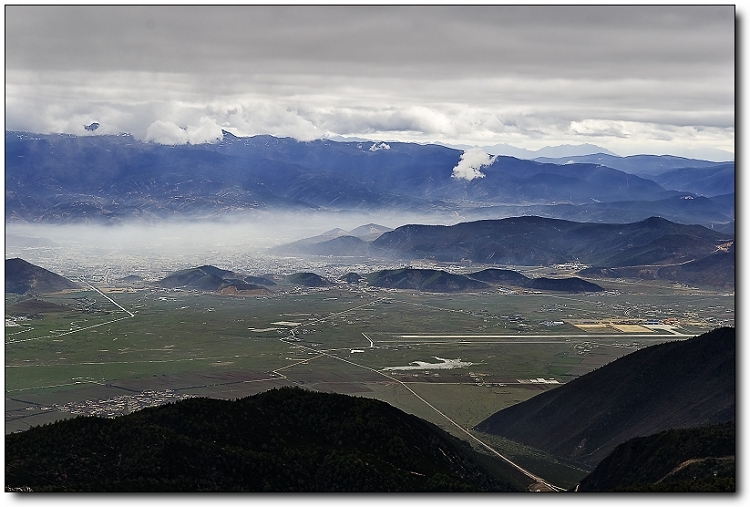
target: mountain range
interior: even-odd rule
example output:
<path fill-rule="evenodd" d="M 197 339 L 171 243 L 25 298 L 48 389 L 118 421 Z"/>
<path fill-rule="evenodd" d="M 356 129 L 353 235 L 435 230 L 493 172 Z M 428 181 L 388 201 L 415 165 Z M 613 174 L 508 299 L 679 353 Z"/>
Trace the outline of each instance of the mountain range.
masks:
<path fill-rule="evenodd" d="M 501 265 L 545 265 L 576 263 L 590 266 L 580 275 L 610 278 L 666 279 L 691 284 L 730 287 L 734 285 L 735 272 L 734 267 L 735 252 L 733 234 L 714 231 L 699 225 L 681 225 L 655 216 L 635 223 L 619 224 L 584 223 L 530 216 L 460 223 L 452 226 L 410 224 L 385 232 L 369 242 L 337 229 L 321 235 L 272 248 L 269 252 L 278 255 L 347 256 L 367 256 L 376 258 L 405 260 L 426 259 L 444 262 L 470 261 L 475 263 Z"/>
<path fill-rule="evenodd" d="M 6 137 L 6 219 L 11 221 L 58 222 L 98 221 L 116 224 L 130 219 L 159 220 L 170 217 L 213 218 L 248 210 L 358 210 L 362 211 L 405 210 L 439 213 L 480 213 L 490 206 L 563 206 L 554 210 L 561 219 L 580 212 L 579 207 L 607 203 L 612 211 L 620 207 L 619 203 L 657 203 L 681 197 L 714 197 L 713 191 L 732 195 L 734 165 L 670 157 L 669 170 L 682 171 L 659 182 L 640 175 L 641 159 L 608 155 L 607 165 L 586 159 L 573 163 L 549 163 L 503 156 L 494 157 L 489 165 L 479 168 L 481 176 L 470 180 L 455 177 L 453 171 L 464 153 L 444 146 L 408 143 L 305 141 L 269 136 L 237 137 L 226 131 L 219 143 L 169 146 L 139 141 L 129 135 L 76 136 L 8 131 Z M 697 223 L 724 226 L 734 221 L 733 208 L 708 200 L 711 215 Z M 694 220 L 696 214 L 684 217 L 676 206 L 669 218 L 682 222 Z M 699 170 L 720 167 L 719 173 L 713 176 Z M 625 168 L 612 167 L 625 160 Z"/>

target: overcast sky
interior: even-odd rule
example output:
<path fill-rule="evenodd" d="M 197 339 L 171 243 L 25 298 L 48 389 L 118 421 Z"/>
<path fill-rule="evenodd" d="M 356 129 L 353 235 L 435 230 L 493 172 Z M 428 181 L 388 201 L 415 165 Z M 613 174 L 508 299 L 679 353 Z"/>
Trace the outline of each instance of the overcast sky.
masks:
<path fill-rule="evenodd" d="M 338 135 L 393 140 L 487 146 L 502 143 L 534 150 L 548 145 L 592 143 L 620 154 L 667 153 L 708 158 L 718 149 L 734 153 L 735 12 L 733 6 L 476 6 L 472 7 L 400 6 L 161 6 L 5 6 L 6 129 L 85 134 L 84 125 L 100 122 L 97 134 L 129 132 L 139 138 L 167 143 L 212 141 L 225 129 L 237 135 L 273 134 L 305 140 Z"/>

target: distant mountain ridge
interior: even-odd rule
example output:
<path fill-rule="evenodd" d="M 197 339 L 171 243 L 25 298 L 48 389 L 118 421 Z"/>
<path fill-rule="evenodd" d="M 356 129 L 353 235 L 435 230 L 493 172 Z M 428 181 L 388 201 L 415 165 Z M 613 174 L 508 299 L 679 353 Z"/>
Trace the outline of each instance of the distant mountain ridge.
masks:
<path fill-rule="evenodd" d="M 238 137 L 226 132 L 222 140 L 213 144 L 167 146 L 138 141 L 131 136 L 97 136 L 47 135 L 8 131 L 6 135 L 6 218 L 11 221 L 58 222 L 101 221 L 115 224 L 129 219 L 158 220 L 168 217 L 215 218 L 242 211 L 263 209 L 326 210 L 438 210 L 449 213 L 453 210 L 480 209 L 488 205 L 507 204 L 525 205 L 567 203 L 576 206 L 594 202 L 656 201 L 680 195 L 654 181 L 598 164 L 559 165 L 499 156 L 481 170 L 484 177 L 469 181 L 454 177 L 453 172 L 463 152 L 443 146 L 390 142 L 387 149 L 372 149 L 384 143 L 358 141 L 340 142 L 321 140 L 306 142 L 270 136 Z"/>
<path fill-rule="evenodd" d="M 711 168 L 728 165 L 728 161 L 733 167 L 734 163 L 730 160 L 721 162 L 716 162 L 678 157 L 670 155 L 632 155 L 622 157 L 605 153 L 595 153 L 591 154 L 551 156 L 541 156 L 534 159 L 539 162 L 567 165 L 573 163 L 589 163 L 602 165 L 634 174 L 656 176 L 672 170 L 684 168 Z"/>
<path fill-rule="evenodd" d="M 387 227 L 371 223 L 356 228 L 351 231 L 346 231 L 339 228 L 333 229 L 322 234 L 271 248 L 268 252 L 279 255 L 332 255 L 355 256 L 366 256 L 369 251 L 369 243 L 384 233 L 393 230 Z"/>
<path fill-rule="evenodd" d="M 475 262 L 524 265 L 548 265 L 577 261 L 584 264 L 603 267 L 636 265 L 646 263 L 665 265 L 688 261 L 711 254 L 717 250 L 717 246 L 731 240 L 731 236 L 718 233 L 702 227 L 677 224 L 655 217 L 639 222 L 627 224 L 601 224 L 583 223 L 529 216 L 523 216 L 497 220 L 486 220 L 460 223 L 452 226 L 406 225 L 384 234 L 372 243 L 373 250 L 403 258 L 431 258 L 444 261 L 470 260 Z"/>

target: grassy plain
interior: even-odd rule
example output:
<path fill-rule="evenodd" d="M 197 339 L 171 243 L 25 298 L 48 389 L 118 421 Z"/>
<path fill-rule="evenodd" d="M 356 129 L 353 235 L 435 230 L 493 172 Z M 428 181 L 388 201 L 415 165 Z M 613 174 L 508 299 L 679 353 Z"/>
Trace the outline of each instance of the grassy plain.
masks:
<path fill-rule="evenodd" d="M 52 406 L 110 398 L 147 390 L 172 390 L 178 393 L 235 399 L 283 385 L 300 385 L 311 389 L 378 398 L 432 422 L 466 440 L 465 431 L 498 410 L 534 396 L 644 346 L 702 333 L 734 317 L 734 295 L 660 284 L 638 285 L 610 283 L 607 292 L 583 295 L 487 292 L 468 294 L 441 295 L 339 286 L 323 290 L 284 287 L 268 296 L 231 297 L 190 292 L 149 289 L 108 293 L 132 317 L 94 290 L 47 296 L 44 300 L 62 307 L 58 312 L 28 313 L 5 331 L 6 433 L 70 415 Z M 535 454 L 493 437 L 490 442 L 526 463 L 566 486 L 586 471 Z M 681 326 L 674 329 L 650 328 L 645 332 L 624 333 L 646 319 L 675 318 Z M 438 365 L 442 359 L 459 360 L 464 366 L 452 369 L 415 365 L 416 361 Z M 6 315 L 14 317 L 15 300 L 6 298 Z M 626 326 L 602 331 L 602 322 Z"/>

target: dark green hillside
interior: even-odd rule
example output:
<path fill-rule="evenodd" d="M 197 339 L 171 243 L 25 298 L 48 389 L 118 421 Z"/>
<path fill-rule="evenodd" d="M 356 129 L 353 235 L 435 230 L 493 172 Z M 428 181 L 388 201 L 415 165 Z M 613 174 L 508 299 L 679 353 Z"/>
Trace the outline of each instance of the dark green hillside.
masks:
<path fill-rule="evenodd" d="M 294 284 L 310 287 L 325 287 L 334 285 L 332 282 L 314 273 L 308 272 L 302 272 L 300 273 L 295 273 L 287 277 L 288 281 Z"/>
<path fill-rule="evenodd" d="M 7 308 L 8 312 L 18 315 L 35 315 L 45 313 L 56 313 L 70 311 L 69 307 L 64 306 L 38 299 L 33 298 L 20 301 Z"/>
<path fill-rule="evenodd" d="M 735 328 L 719 328 L 689 340 L 670 342 L 641 349 L 559 387 L 542 393 L 526 401 L 497 412 L 476 426 L 477 430 L 503 436 L 559 456 L 591 464 L 597 464 L 619 444 L 634 437 L 649 435 L 671 428 L 686 428 L 733 421 L 735 417 Z"/>
<path fill-rule="evenodd" d="M 525 275 L 511 270 L 490 268 L 477 272 L 468 274 L 469 277 L 481 281 L 491 283 L 508 283 L 514 285 L 520 285 L 529 280 Z"/>
<path fill-rule="evenodd" d="M 227 274 L 232 273 L 212 266 L 203 266 L 179 271 L 169 275 L 158 282 L 159 287 L 172 288 L 181 287 L 209 291 L 217 291 L 226 286 L 227 282 L 222 277 L 225 272 Z"/>
<path fill-rule="evenodd" d="M 353 272 L 349 272 L 339 278 L 340 280 L 350 284 L 357 284 L 366 279 L 365 277 L 357 273 Z"/>
<path fill-rule="evenodd" d="M 252 277 L 236 278 L 236 274 L 228 270 L 223 270 L 214 266 L 205 265 L 200 267 L 186 269 L 171 274 L 158 282 L 159 286 L 166 288 L 180 288 L 227 294 L 234 294 L 260 291 L 267 292 L 268 288 L 250 282 L 255 279 L 263 281 L 265 285 L 276 285 L 272 281 L 262 278 Z"/>
<path fill-rule="evenodd" d="M 735 422 L 696 428 L 669 430 L 645 437 L 634 438 L 619 445 L 607 457 L 602 460 L 593 472 L 581 481 L 578 491 L 672 491 L 720 491 L 735 492 L 735 459 L 736 451 Z"/>
<path fill-rule="evenodd" d="M 6 436 L 6 487 L 29 487 L 34 491 L 302 491 L 518 491 L 506 479 L 494 477 L 478 464 L 470 447 L 431 424 L 378 400 L 284 388 L 233 401 L 198 398 L 144 410 L 114 419 L 76 418 Z"/>
<path fill-rule="evenodd" d="M 29 294 L 39 294 L 57 292 L 67 289 L 81 288 L 79 285 L 59 275 L 40 267 L 27 262 L 19 258 L 5 259 L 5 292 L 8 293 L 24 295 Z"/>
<path fill-rule="evenodd" d="M 529 278 L 522 274 L 515 271 L 510 270 L 490 268 L 474 273 L 468 274 L 467 276 L 474 279 L 494 284 L 506 284 L 519 287 L 523 287 L 540 290 L 571 292 L 597 292 L 605 290 L 598 285 L 581 279 L 576 277 L 560 278 L 549 278 L 543 277 L 533 278 Z"/>
<path fill-rule="evenodd" d="M 384 270 L 368 274 L 366 277 L 370 285 L 378 287 L 402 289 L 410 289 L 431 292 L 456 292 L 470 290 L 478 290 L 490 288 L 486 283 L 461 275 L 451 274 L 441 270 L 404 268 L 395 270 Z"/>
<path fill-rule="evenodd" d="M 539 290 L 560 291 L 577 293 L 584 292 L 599 292 L 604 290 L 600 285 L 575 277 L 554 279 L 545 277 L 539 277 L 527 280 L 524 284 L 525 287 Z"/>
<path fill-rule="evenodd" d="M 271 286 L 275 286 L 276 284 L 274 281 L 266 277 L 249 276 L 245 276 L 243 279 L 245 282 L 253 284 Z"/>

